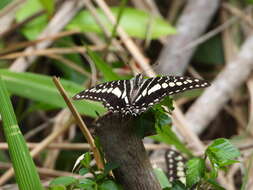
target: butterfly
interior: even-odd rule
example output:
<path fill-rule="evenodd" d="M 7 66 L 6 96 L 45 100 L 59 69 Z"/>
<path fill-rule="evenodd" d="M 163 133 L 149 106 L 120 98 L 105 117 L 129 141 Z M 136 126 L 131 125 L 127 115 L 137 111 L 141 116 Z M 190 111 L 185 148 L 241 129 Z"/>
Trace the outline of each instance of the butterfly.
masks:
<path fill-rule="evenodd" d="M 73 96 L 73 100 L 78 100 L 85 99 L 102 102 L 106 108 L 114 113 L 120 113 L 124 115 L 131 115 L 136 116 L 144 112 L 152 106 L 158 103 L 166 96 L 174 94 L 188 90 L 199 88 L 205 88 L 211 84 L 205 80 L 190 77 L 178 76 L 160 76 L 146 79 L 142 74 L 138 74 L 137 76 L 129 80 L 119 80 L 102 83 L 90 88 L 83 91 Z"/>

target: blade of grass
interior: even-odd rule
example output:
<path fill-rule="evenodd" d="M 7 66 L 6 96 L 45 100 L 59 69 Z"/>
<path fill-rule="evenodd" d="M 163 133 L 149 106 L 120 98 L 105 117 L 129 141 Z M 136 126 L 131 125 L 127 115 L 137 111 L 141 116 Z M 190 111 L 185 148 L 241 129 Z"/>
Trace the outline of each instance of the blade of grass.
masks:
<path fill-rule="evenodd" d="M 58 93 L 57 89 L 55 89 L 54 85 L 50 77 L 26 72 L 24 73 L 20 73 L 12 72 L 8 70 L 0 69 L 0 73 L 4 81 L 7 85 L 7 89 L 8 89 L 10 93 L 33 100 L 51 105 L 55 106 L 59 108 L 64 108 L 66 106 L 62 98 Z M 105 113 L 105 109 L 101 104 L 97 102 L 88 101 L 82 100 L 84 101 L 76 101 L 75 104 L 79 112 L 86 115 L 93 117 L 97 116 L 95 112 L 96 110 L 100 114 Z M 85 89 L 82 86 L 72 82 L 66 80 L 62 80 L 63 86 L 71 96 Z"/>
<path fill-rule="evenodd" d="M 12 162 L 14 168 L 16 180 L 18 184 L 20 190 L 32 190 L 36 189 L 38 190 L 43 189 L 42 185 L 40 182 L 39 176 L 36 170 L 35 165 L 29 153 L 29 151 L 24 139 L 23 135 L 22 135 L 16 120 L 15 114 L 12 106 L 8 92 L 4 82 L 0 74 L 0 111 L 3 122 L 3 127 L 5 136 L 9 147 L 9 151 Z"/>

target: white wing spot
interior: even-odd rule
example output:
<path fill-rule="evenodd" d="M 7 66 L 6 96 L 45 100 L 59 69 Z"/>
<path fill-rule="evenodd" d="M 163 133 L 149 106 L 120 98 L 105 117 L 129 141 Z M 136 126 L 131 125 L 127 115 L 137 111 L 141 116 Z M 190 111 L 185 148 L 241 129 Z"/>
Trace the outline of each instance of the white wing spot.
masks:
<path fill-rule="evenodd" d="M 145 96 L 147 92 L 147 88 L 145 88 L 142 93 L 142 96 Z"/>
<path fill-rule="evenodd" d="M 193 86 L 189 86 L 189 88 L 193 88 Z"/>
<path fill-rule="evenodd" d="M 94 92 L 98 93 L 102 90 L 100 89 L 99 88 L 98 90 Z"/>
<path fill-rule="evenodd" d="M 107 91 L 107 88 L 104 88 L 101 92 L 103 93 Z"/>
<path fill-rule="evenodd" d="M 76 95 L 76 98 L 80 98 L 81 96 L 80 95 Z"/>
<path fill-rule="evenodd" d="M 119 98 L 121 95 L 122 94 L 119 88 L 117 86 L 116 88 L 112 90 L 113 95 L 114 94 Z"/>
<path fill-rule="evenodd" d="M 127 95 L 124 99 L 126 104 L 128 104 L 129 103 Z"/>
<path fill-rule="evenodd" d="M 151 89 L 148 90 L 148 95 L 149 95 L 154 92 L 160 89 L 161 87 L 161 85 L 159 84 L 154 85 Z"/>
<path fill-rule="evenodd" d="M 199 82 L 200 80 L 199 79 L 195 79 L 195 82 Z"/>
<path fill-rule="evenodd" d="M 192 80 L 188 79 L 186 80 L 190 83 L 192 83 Z"/>
<path fill-rule="evenodd" d="M 109 88 L 107 91 L 107 93 L 110 93 L 113 89 L 114 88 Z"/>
<path fill-rule="evenodd" d="M 195 84 L 195 87 L 199 87 L 201 86 L 197 84 L 196 86 Z"/>
<path fill-rule="evenodd" d="M 176 82 L 176 85 L 180 86 L 184 83 L 181 82 Z"/>
<path fill-rule="evenodd" d="M 186 84 L 189 82 L 185 81 L 182 83 Z"/>
<path fill-rule="evenodd" d="M 176 86 L 175 85 L 175 83 L 173 82 L 169 82 L 169 86 L 172 87 Z"/>
<path fill-rule="evenodd" d="M 162 86 L 162 88 L 167 88 L 168 86 L 168 84 L 167 83 L 163 83 Z"/>

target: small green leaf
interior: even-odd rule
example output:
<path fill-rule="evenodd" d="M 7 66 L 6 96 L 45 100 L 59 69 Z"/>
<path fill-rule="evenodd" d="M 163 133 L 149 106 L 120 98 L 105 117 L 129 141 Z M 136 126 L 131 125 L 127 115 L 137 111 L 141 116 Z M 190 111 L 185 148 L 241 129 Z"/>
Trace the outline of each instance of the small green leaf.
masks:
<path fill-rule="evenodd" d="M 54 11 L 55 7 L 55 0 L 39 0 L 41 4 L 44 8 L 49 14 L 50 15 L 52 15 Z"/>
<path fill-rule="evenodd" d="M 98 190 L 120 190 L 118 186 L 115 182 L 111 180 L 106 180 L 108 181 L 104 181 L 99 187 Z"/>
<path fill-rule="evenodd" d="M 220 168 L 232 164 L 238 161 L 232 160 L 235 158 L 241 155 L 239 151 L 228 139 L 220 138 L 221 139 L 217 139 L 210 145 L 208 147 L 205 154 L 207 155 L 211 162 L 214 167 L 216 165 L 219 166 Z"/>
<path fill-rule="evenodd" d="M 139 10 L 126 7 L 124 11 L 120 20 L 120 25 L 131 37 L 135 37 L 140 38 L 145 40 L 147 32 L 149 29 L 150 23 L 151 21 L 149 13 Z M 92 15 L 87 11 L 82 11 L 75 16 L 75 18 L 65 27 L 69 30 L 74 30 L 72 29 L 78 30 L 82 32 L 95 32 L 99 34 L 103 34 L 103 32 L 96 22 Z M 155 39 L 166 35 L 175 34 L 176 30 L 172 26 L 168 24 L 168 22 L 159 17 L 153 17 L 152 24 L 152 28 L 150 32 L 150 38 Z M 108 30 L 112 31 L 113 25 L 109 22 L 107 18 L 102 11 L 98 8 L 98 16 L 103 24 L 107 27 Z M 120 11 L 120 7 L 115 7 L 111 9 L 116 18 Z"/>
<path fill-rule="evenodd" d="M 79 181 L 73 177 L 65 176 L 62 177 L 59 177 L 54 179 L 50 182 L 50 186 L 55 185 L 62 185 L 67 186 L 75 184 Z"/>
<path fill-rule="evenodd" d="M 82 168 L 79 170 L 79 174 L 83 176 L 84 175 L 88 173 L 89 173 L 89 169 L 87 168 Z"/>
<path fill-rule="evenodd" d="M 169 190 L 188 190 L 186 187 L 181 181 L 177 180 L 175 181 L 173 181 L 172 184 L 172 188 Z"/>
<path fill-rule="evenodd" d="M 21 29 L 22 33 L 26 36 L 27 39 L 32 40 L 36 39 L 37 37 L 45 27 L 47 24 L 47 15 L 44 14 L 36 18 L 24 25 Z M 37 13 L 38 12 L 43 10 L 43 8 L 41 4 L 38 0 L 27 0 L 16 13 L 16 18 L 17 22 L 21 22 L 28 18 L 29 17 Z"/>
<path fill-rule="evenodd" d="M 106 175 L 112 170 L 113 170 L 119 167 L 120 165 L 117 163 L 108 163 L 108 161 L 105 165 L 103 174 L 104 173 Z"/>
<path fill-rule="evenodd" d="M 0 10 L 4 8 L 6 6 L 14 0 L 1 0 L 0 3 Z"/>
<path fill-rule="evenodd" d="M 53 185 L 49 187 L 49 190 L 66 190 L 66 187 L 63 185 Z"/>
<path fill-rule="evenodd" d="M 205 171 L 205 163 L 204 159 L 200 158 L 194 158 L 190 160 L 189 160 L 186 165 L 186 181 L 187 187 L 191 187 L 197 183 L 204 177 Z"/>
<path fill-rule="evenodd" d="M 113 72 L 112 68 L 105 62 L 94 52 L 90 51 L 92 50 L 87 49 L 88 54 L 92 60 L 98 68 L 103 74 L 104 77 L 107 81 L 118 80 L 121 78 L 114 72 Z"/>
<path fill-rule="evenodd" d="M 85 178 L 83 179 L 79 179 L 79 182 L 78 187 L 84 188 L 86 190 L 94 190 L 94 186 L 95 188 L 97 186 L 96 182 L 91 179 Z"/>
<path fill-rule="evenodd" d="M 163 171 L 162 169 L 158 168 L 154 168 L 154 172 L 162 188 L 171 187 L 171 185 L 167 177 Z"/>
<path fill-rule="evenodd" d="M 158 141 L 163 142 L 170 145 L 174 145 L 178 150 L 189 155 L 191 155 L 191 153 L 187 147 L 181 142 L 173 131 L 172 132 L 171 126 L 166 125 L 161 127 L 156 126 L 156 130 L 158 134 L 153 136 L 151 136 L 151 138 Z"/>
<path fill-rule="evenodd" d="M 85 168 L 89 168 L 90 167 L 90 163 L 92 160 L 92 158 L 90 152 L 86 152 L 83 156 L 83 160 L 82 158 L 81 162 Z"/>

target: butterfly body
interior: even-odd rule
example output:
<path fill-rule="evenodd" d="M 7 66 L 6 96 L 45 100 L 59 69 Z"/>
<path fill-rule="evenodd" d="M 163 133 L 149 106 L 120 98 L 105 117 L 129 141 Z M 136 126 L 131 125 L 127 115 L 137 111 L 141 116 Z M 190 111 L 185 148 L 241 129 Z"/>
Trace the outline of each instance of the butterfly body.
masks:
<path fill-rule="evenodd" d="M 170 76 L 155 77 L 146 79 L 144 79 L 143 75 L 139 74 L 130 80 L 120 80 L 103 83 L 95 86 L 91 88 L 85 90 L 77 94 L 72 98 L 75 100 L 86 99 L 103 102 L 103 105 L 109 110 L 116 113 L 121 113 L 125 115 L 129 114 L 135 116 L 140 114 L 144 112 L 153 105 L 158 103 L 166 96 L 184 91 L 189 89 L 202 88 L 206 87 L 210 85 L 207 81 L 188 77 Z"/>

